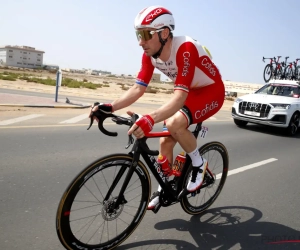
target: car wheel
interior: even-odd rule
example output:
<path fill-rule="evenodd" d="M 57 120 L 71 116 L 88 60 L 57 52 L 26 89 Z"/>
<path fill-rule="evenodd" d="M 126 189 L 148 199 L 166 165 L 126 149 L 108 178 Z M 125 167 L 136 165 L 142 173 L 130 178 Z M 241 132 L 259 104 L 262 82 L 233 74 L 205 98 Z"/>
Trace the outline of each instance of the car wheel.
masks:
<path fill-rule="evenodd" d="M 234 123 L 239 127 L 245 127 L 246 126 L 248 122 L 246 121 L 235 119 L 234 118 Z"/>
<path fill-rule="evenodd" d="M 291 136 L 293 136 L 297 134 L 299 125 L 299 112 L 295 112 L 297 113 L 294 113 L 290 121 L 289 125 L 286 130 L 287 130 L 287 134 Z"/>

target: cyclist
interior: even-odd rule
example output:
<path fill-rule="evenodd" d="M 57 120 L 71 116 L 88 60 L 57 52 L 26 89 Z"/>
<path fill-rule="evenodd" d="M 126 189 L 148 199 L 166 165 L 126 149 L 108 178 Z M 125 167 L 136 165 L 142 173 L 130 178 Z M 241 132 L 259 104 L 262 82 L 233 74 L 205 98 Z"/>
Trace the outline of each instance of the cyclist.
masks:
<path fill-rule="evenodd" d="M 191 157 L 193 168 L 192 174 L 187 185 L 187 190 L 192 192 L 200 188 L 208 163 L 199 153 L 197 145 L 197 141 L 193 135 L 188 129 L 191 124 L 195 124 L 205 120 L 219 111 L 223 104 L 224 100 L 225 90 L 219 70 L 211 60 L 210 56 L 202 46 L 196 41 L 190 37 L 186 36 L 173 36 L 173 32 L 175 28 L 174 18 L 171 12 L 162 6 L 152 6 L 146 8 L 139 12 L 135 19 L 134 24 L 136 34 L 139 44 L 143 49 L 141 68 L 137 76 L 136 84 L 128 90 L 118 99 L 109 104 L 100 104 L 92 107 L 92 111 L 100 110 L 106 113 L 110 113 L 127 107 L 136 101 L 144 94 L 147 87 L 151 80 L 155 68 L 159 70 L 174 81 L 174 94 L 166 103 L 156 110 L 139 118 L 127 133 L 132 134 L 137 138 L 141 138 L 152 130 L 155 123 L 164 122 L 163 130 L 168 130 L 172 136 L 168 137 L 160 138 L 160 153 L 168 158 L 169 163 L 173 163 L 173 149 L 177 141 L 187 154 Z M 153 209 L 159 202 L 159 193 L 161 189 L 159 185 L 158 191 L 154 192 L 148 205 L 148 210 Z M 129 116 L 134 113 L 128 111 Z"/>

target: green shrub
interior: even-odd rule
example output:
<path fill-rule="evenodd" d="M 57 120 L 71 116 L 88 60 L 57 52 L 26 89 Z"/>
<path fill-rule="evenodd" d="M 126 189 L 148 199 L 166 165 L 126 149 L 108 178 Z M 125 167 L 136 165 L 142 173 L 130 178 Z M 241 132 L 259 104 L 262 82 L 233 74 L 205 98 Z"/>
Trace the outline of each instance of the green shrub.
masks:
<path fill-rule="evenodd" d="M 156 89 L 151 88 L 153 87 L 148 86 L 145 92 L 148 93 L 150 93 L 157 94 L 155 93 L 160 92 Z"/>
<path fill-rule="evenodd" d="M 16 81 L 16 78 L 12 76 L 8 76 L 0 75 L 0 79 L 3 80 L 12 81 Z"/>
<path fill-rule="evenodd" d="M 126 86 L 123 84 L 121 87 L 122 90 L 128 90 L 129 88 L 130 87 Z"/>
<path fill-rule="evenodd" d="M 47 79 L 43 79 L 34 77 L 33 78 L 29 78 L 27 81 L 27 82 L 31 82 L 38 83 L 51 86 L 56 86 L 56 80 L 52 79 L 48 77 Z"/>
<path fill-rule="evenodd" d="M 235 99 L 234 97 L 225 97 L 225 100 L 232 101 L 236 100 Z"/>

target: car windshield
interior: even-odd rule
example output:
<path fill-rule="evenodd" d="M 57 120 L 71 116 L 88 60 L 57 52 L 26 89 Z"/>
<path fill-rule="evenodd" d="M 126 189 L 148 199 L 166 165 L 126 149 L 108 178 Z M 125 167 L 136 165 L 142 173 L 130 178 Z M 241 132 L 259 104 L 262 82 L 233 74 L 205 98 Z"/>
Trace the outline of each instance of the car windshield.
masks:
<path fill-rule="evenodd" d="M 300 94 L 299 87 L 294 85 L 278 84 L 266 84 L 266 85 L 254 93 L 259 94 L 276 95 L 288 97 L 293 97 L 298 98 Z"/>

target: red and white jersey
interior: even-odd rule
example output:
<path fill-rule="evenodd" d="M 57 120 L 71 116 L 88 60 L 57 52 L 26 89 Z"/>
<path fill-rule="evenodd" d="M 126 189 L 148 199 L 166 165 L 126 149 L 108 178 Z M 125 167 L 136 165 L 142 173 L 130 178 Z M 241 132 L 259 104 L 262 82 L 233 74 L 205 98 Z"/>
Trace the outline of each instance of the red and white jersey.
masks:
<path fill-rule="evenodd" d="M 199 43 L 190 37 L 186 36 L 179 36 L 177 37 L 173 37 L 170 58 L 165 62 L 159 59 L 155 59 L 148 56 L 144 53 L 142 57 L 142 66 L 139 73 L 138 72 L 136 83 L 144 86 L 148 85 L 152 77 L 155 68 L 156 68 L 168 77 L 174 81 L 174 90 L 181 90 L 187 92 L 191 89 L 198 88 L 213 84 L 217 81 L 222 81 L 221 76 L 218 69 L 211 60 L 207 53 Z"/>

